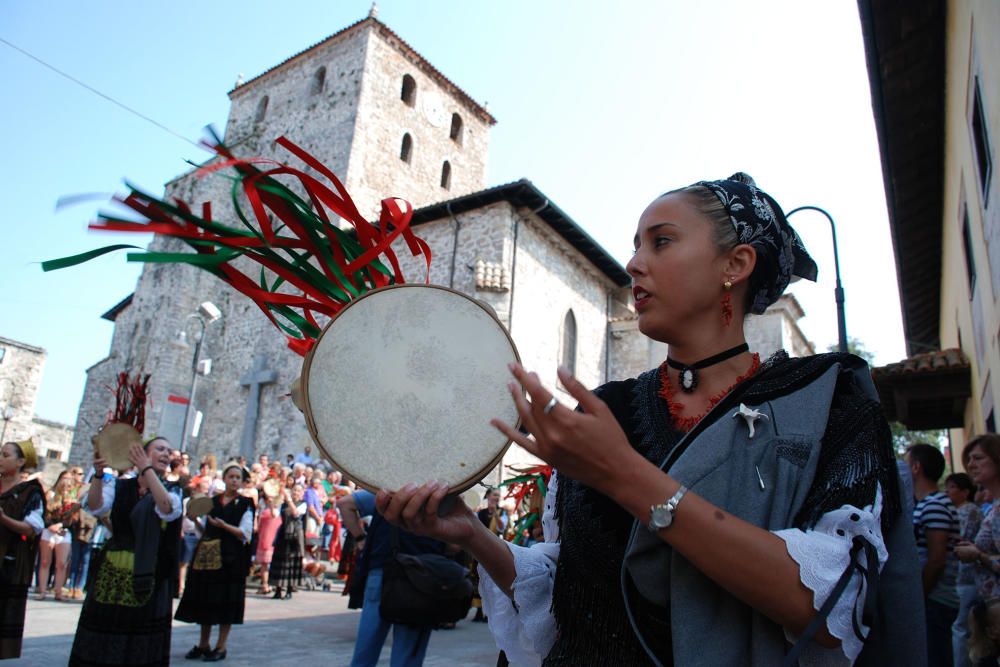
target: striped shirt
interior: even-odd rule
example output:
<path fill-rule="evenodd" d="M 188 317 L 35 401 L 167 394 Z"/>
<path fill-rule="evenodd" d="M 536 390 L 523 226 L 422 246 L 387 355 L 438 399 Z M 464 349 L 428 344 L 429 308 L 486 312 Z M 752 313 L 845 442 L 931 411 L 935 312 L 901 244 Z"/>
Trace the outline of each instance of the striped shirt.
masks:
<path fill-rule="evenodd" d="M 917 503 L 914 509 L 913 523 L 919 558 L 922 566 L 927 564 L 928 552 L 926 532 L 933 530 L 946 531 L 948 535 L 947 558 L 945 567 L 935 587 L 927 598 L 949 606 L 958 607 L 958 599 L 955 586 L 957 577 L 958 561 L 954 551 L 954 546 L 960 539 L 960 525 L 956 509 L 944 492 L 938 491 L 928 495 Z"/>

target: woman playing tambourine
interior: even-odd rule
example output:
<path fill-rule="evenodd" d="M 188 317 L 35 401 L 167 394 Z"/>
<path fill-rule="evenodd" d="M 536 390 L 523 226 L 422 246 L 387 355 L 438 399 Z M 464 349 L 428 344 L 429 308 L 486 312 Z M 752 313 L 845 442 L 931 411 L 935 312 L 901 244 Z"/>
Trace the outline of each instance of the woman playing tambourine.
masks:
<path fill-rule="evenodd" d="M 629 266 L 639 327 L 646 336 L 669 344 L 669 356 L 663 365 L 632 379 L 608 383 L 591 392 L 562 369 L 558 379 L 579 403 L 579 410 L 559 404 L 537 375 L 513 364 L 510 391 L 530 438 L 497 420 L 494 425 L 522 447 L 555 467 L 543 519 L 546 541 L 527 549 L 500 541 L 461 503 L 441 519 L 436 513 L 448 489 L 436 482 L 378 494 L 378 509 L 387 519 L 411 531 L 461 545 L 479 561 L 484 609 L 498 645 L 515 665 L 779 665 L 783 663 L 924 665 L 920 582 L 911 526 L 901 518 L 899 488 L 891 441 L 865 362 L 851 355 L 829 354 L 791 360 L 782 352 L 763 362 L 747 348 L 742 323 L 747 314 L 760 314 L 780 297 L 793 275 L 815 280 L 816 268 L 776 202 L 742 173 L 728 179 L 703 182 L 657 197 L 640 216 Z"/>
<path fill-rule="evenodd" d="M 94 466 L 97 471 L 83 507 L 97 518 L 111 516 L 112 535 L 91 566 L 93 574 L 79 620 L 69 665 L 169 665 L 172 602 L 177 586 L 181 507 L 181 489 L 173 484 L 165 484 L 162 479 L 169 466 L 171 447 L 167 440 L 155 437 L 144 445 L 133 443 L 127 455 L 139 474 L 128 478 L 100 477 L 106 463 L 95 450 Z"/>

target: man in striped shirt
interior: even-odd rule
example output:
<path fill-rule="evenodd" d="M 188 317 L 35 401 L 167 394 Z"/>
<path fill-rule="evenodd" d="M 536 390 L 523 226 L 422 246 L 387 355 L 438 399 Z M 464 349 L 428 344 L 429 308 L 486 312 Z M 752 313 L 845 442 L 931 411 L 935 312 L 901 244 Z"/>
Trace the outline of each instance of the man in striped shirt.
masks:
<path fill-rule="evenodd" d="M 956 509 L 944 492 L 937 486 L 945 467 L 945 459 L 938 449 L 928 444 L 916 444 L 907 449 L 906 460 L 912 474 L 915 499 L 913 523 L 919 558 L 923 568 L 922 576 L 925 600 L 927 622 L 928 664 L 952 666 L 952 661 L 950 628 L 957 614 L 959 603 L 956 590 L 957 562 L 953 547 L 960 540 L 960 526 Z"/>

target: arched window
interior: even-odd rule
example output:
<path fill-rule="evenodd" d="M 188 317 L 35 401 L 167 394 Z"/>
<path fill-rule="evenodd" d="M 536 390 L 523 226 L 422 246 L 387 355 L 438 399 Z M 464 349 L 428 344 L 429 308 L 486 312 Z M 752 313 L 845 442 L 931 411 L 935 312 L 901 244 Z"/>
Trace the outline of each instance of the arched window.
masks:
<path fill-rule="evenodd" d="M 451 167 L 450 162 L 446 160 L 443 164 L 442 168 L 441 177 L 441 187 L 445 189 L 450 189 L 451 175 Z"/>
<path fill-rule="evenodd" d="M 575 374 L 576 351 L 577 345 L 577 329 L 575 317 L 571 308 L 565 315 L 562 329 L 561 344 L 561 351 L 560 364 L 572 374 Z"/>
<path fill-rule="evenodd" d="M 462 145 L 463 135 L 463 123 L 461 118 L 458 113 L 453 113 L 451 122 L 450 137 L 451 139 L 460 145 Z"/>
<path fill-rule="evenodd" d="M 321 66 L 314 74 L 311 83 L 310 90 L 310 94 L 314 95 L 322 92 L 325 84 L 326 68 Z"/>
<path fill-rule="evenodd" d="M 415 106 L 416 100 L 416 82 L 414 78 L 408 74 L 403 76 L 401 95 L 401 100 L 409 106 Z"/>
<path fill-rule="evenodd" d="M 405 133 L 402 140 L 400 159 L 407 163 L 411 163 L 412 151 L 412 139 L 410 133 Z"/>
<path fill-rule="evenodd" d="M 266 95 L 261 98 L 258 104 L 254 118 L 254 122 L 258 123 L 264 120 L 266 114 L 269 101 L 269 97 Z"/>

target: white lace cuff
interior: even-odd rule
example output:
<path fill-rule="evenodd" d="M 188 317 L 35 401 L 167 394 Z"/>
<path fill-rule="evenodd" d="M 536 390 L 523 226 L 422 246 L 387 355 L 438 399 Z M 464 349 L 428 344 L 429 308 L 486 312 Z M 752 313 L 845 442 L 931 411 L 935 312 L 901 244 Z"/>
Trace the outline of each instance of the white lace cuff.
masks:
<path fill-rule="evenodd" d="M 551 612 L 552 594 L 559 550 L 559 543 L 540 543 L 528 548 L 507 543 L 514 558 L 516 576 L 512 585 L 513 601 L 496 585 L 485 568 L 479 567 L 480 585 L 483 609 L 489 620 L 489 625 L 498 648 L 504 651 L 512 667 L 538 667 L 555 642 L 556 624 Z"/>
<path fill-rule="evenodd" d="M 24 522 L 27 523 L 33 530 L 35 535 L 41 535 L 44 529 L 44 520 L 42 507 L 39 507 L 25 515 Z"/>
<path fill-rule="evenodd" d="M 814 593 L 813 606 L 817 611 L 822 607 L 848 565 L 853 537 L 861 535 L 877 549 L 880 571 L 889 557 L 881 531 L 882 491 L 879 487 L 874 505 L 861 509 L 848 505 L 823 515 L 813 530 L 804 531 L 793 528 L 773 532 L 786 543 L 787 551 L 799 566 L 800 581 Z M 826 619 L 828 633 L 842 642 L 839 648 L 827 649 L 815 642 L 810 642 L 799 659 L 800 666 L 853 665 L 863 646 L 863 642 L 854 633 L 854 619 L 858 618 L 858 624 L 865 637 L 870 629 L 860 621 L 867 587 L 861 574 L 855 571 L 841 596 Z M 798 638 L 785 629 L 786 638 L 793 643 Z M 867 565 L 864 551 L 859 554 L 861 565 Z"/>

